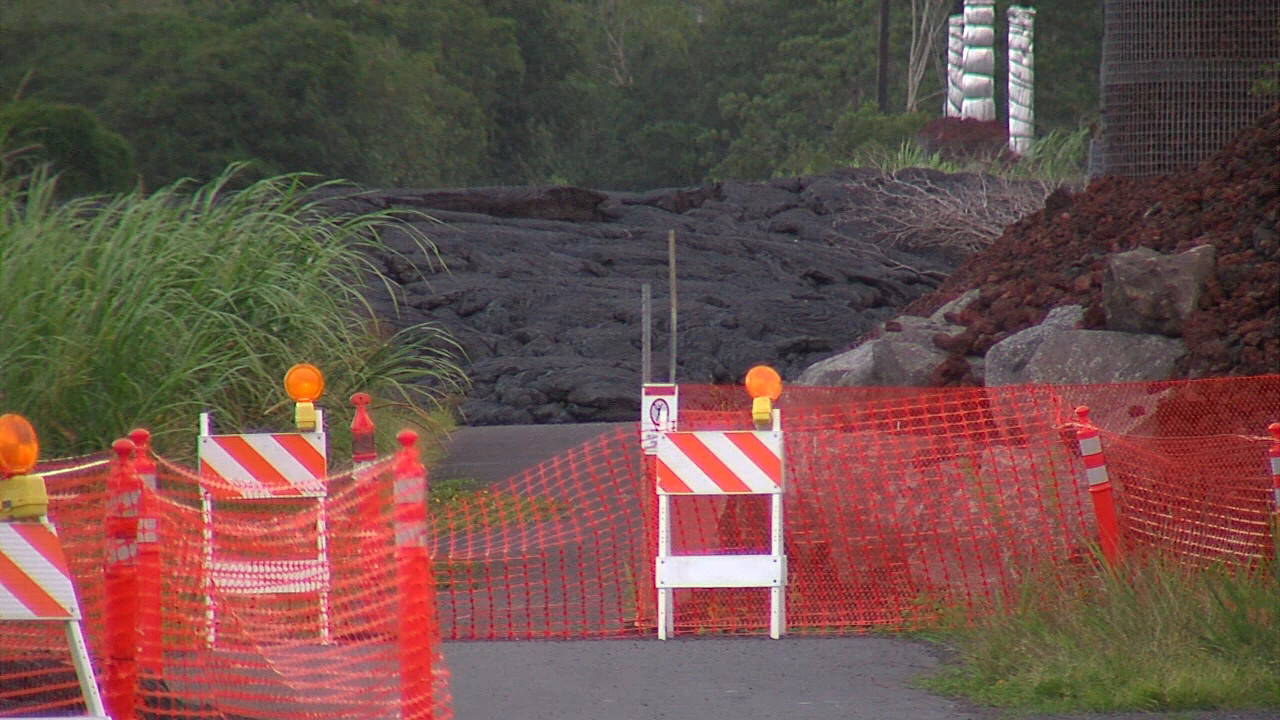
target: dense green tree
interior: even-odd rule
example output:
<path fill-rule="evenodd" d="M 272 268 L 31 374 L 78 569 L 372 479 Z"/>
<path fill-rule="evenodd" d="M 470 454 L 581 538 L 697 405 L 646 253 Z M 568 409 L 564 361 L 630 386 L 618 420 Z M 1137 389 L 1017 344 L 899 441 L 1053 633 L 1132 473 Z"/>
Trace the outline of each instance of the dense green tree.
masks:
<path fill-rule="evenodd" d="M 120 192 L 130 189 L 135 181 L 133 151 L 123 137 L 106 129 L 90 111 L 80 106 L 29 99 L 0 104 L 0 178 L 27 174 L 40 165 L 49 165 L 56 176 L 58 192 L 63 197 Z"/>
<path fill-rule="evenodd" d="M 709 177 L 760 178 L 845 164 L 866 145 L 894 145 L 921 123 L 921 116 L 882 116 L 863 107 L 875 95 L 878 0 L 535 0 L 293 0 L 10 0 L 0 41 L 0 97 L 12 94 L 29 74 L 26 97 L 84 105 L 138 149 L 138 169 L 151 186 L 183 176 L 211 177 L 232 161 L 251 160 L 262 174 L 304 169 L 381 185 L 571 182 L 602 187 L 635 189 L 698 183 Z M 1074 127 L 1096 115 L 1101 2 L 1037 0 L 1037 122 L 1044 130 Z M 923 67 L 919 48 L 912 62 L 912 16 L 904 5 L 892 13 L 889 107 L 907 108 L 909 69 Z M 940 108 L 942 40 L 932 41 L 933 70 L 922 74 L 913 98 L 930 115 Z M 998 105 L 1003 101 L 1004 13 L 1010 0 L 997 3 Z"/>

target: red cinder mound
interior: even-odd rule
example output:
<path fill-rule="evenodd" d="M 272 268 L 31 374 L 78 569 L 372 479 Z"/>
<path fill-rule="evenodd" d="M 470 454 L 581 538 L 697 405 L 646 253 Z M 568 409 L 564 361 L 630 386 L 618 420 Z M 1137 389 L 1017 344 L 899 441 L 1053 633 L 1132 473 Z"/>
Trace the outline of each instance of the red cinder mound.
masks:
<path fill-rule="evenodd" d="M 917 139 L 927 151 L 939 153 L 943 158 L 949 160 L 990 159 L 1005 156 L 1008 139 L 1006 124 L 996 121 L 983 121 L 953 117 L 942 117 L 930 121 L 917 133 Z"/>
<path fill-rule="evenodd" d="M 1078 195 L 1058 191 L 1047 199 L 1045 208 L 1010 226 L 989 248 L 968 258 L 938 290 L 909 304 L 905 313 L 926 315 L 950 299 L 974 287 L 981 288 L 981 298 L 955 320 L 969 329 L 945 347 L 955 355 L 982 355 L 995 342 L 1041 321 L 1051 308 L 1072 303 L 1086 306 L 1085 328 L 1105 329 L 1100 285 L 1108 254 L 1146 247 L 1168 254 L 1207 244 L 1216 247 L 1217 266 L 1196 309 L 1182 328 L 1189 352 L 1177 368 L 1180 378 L 1280 373 L 1280 236 L 1277 232 L 1277 216 L 1280 211 L 1280 108 L 1279 104 L 1194 171 L 1153 178 L 1096 178 Z M 938 384 L 973 382 L 966 374 L 939 372 Z"/>

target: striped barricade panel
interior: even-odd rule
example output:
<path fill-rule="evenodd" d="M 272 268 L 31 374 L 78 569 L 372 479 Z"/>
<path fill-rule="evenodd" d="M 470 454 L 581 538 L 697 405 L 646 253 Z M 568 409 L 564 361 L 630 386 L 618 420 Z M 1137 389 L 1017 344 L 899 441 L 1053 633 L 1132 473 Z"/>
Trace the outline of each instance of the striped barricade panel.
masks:
<path fill-rule="evenodd" d="M 299 433 L 227 435 L 203 435 L 199 440 L 201 473 L 215 499 L 237 499 L 303 497 L 323 497 L 326 492 L 324 480 L 327 470 L 325 439 L 323 432 Z"/>
<path fill-rule="evenodd" d="M 782 433 L 777 431 L 699 431 L 665 433 L 659 438 L 657 458 L 657 489 L 660 494 L 770 494 L 783 492 Z"/>
<path fill-rule="evenodd" d="M 330 575 L 325 504 L 327 493 L 327 451 L 322 416 L 318 416 L 318 430 L 311 432 L 216 435 L 208 434 L 208 418 L 206 414 L 201 419 L 202 432 L 198 444 L 202 492 L 202 512 L 204 523 L 204 557 L 209 586 L 206 595 L 207 640 L 211 646 L 216 640 L 216 611 L 212 590 L 228 595 L 285 595 L 299 593 L 318 593 L 318 616 L 321 640 L 329 642 L 329 607 Z M 235 557 L 219 550 L 215 529 L 215 503 L 225 501 L 239 504 L 255 501 L 267 503 L 291 499 L 308 499 L 318 503 L 316 522 L 316 546 L 314 554 L 305 557 L 273 558 Z"/>
<path fill-rule="evenodd" d="M 58 621 L 64 623 L 71 658 L 88 714 L 78 717 L 108 720 L 80 625 L 81 615 L 66 557 L 55 530 L 43 519 L 39 522 L 0 522 L 0 621 Z"/>
<path fill-rule="evenodd" d="M 764 431 L 700 431 L 663 433 L 658 440 L 655 487 L 658 497 L 658 548 L 654 571 L 657 599 L 659 639 L 665 639 L 675 632 L 675 588 L 768 588 L 770 595 L 769 634 L 776 639 L 785 633 L 787 566 L 783 535 L 783 499 L 785 472 L 783 436 L 781 430 Z M 674 555 L 671 548 L 671 499 L 673 495 L 770 495 L 770 550 L 768 554 L 698 555 Z"/>
<path fill-rule="evenodd" d="M 79 620 L 80 616 L 68 566 L 59 541 L 52 529 L 40 523 L 0 523 L 0 620 Z"/>
<path fill-rule="evenodd" d="M 325 592 L 328 588 L 330 581 L 329 563 L 321 558 L 277 560 L 219 560 L 214 562 L 211 569 L 211 581 L 221 592 L 231 595 L 281 594 Z"/>

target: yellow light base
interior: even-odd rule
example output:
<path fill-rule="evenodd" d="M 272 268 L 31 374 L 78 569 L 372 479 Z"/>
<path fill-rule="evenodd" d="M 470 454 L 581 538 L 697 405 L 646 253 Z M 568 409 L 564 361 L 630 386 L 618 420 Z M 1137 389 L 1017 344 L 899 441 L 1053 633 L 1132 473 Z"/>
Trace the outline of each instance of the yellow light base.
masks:
<path fill-rule="evenodd" d="M 312 402 L 297 402 L 295 408 L 295 425 L 300 432 L 311 432 L 316 430 L 317 422 L 317 415 L 315 407 Z"/>
<path fill-rule="evenodd" d="M 765 430 L 770 429 L 772 422 L 772 402 L 770 398 L 766 396 L 753 398 L 752 411 L 752 417 L 757 430 Z"/>
<path fill-rule="evenodd" d="M 39 475 L 30 474 L 13 476 L 6 479 L 0 479 L 0 522 L 4 521 L 34 519 L 46 515 L 49 502 L 44 478 Z"/>

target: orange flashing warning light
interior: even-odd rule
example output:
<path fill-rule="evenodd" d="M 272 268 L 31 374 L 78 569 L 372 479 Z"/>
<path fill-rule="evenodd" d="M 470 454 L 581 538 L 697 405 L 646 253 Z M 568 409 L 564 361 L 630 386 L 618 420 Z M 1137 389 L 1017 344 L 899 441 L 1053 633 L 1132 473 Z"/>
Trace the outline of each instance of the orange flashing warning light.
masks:
<path fill-rule="evenodd" d="M 752 398 L 766 397 L 775 402 L 780 396 L 782 391 L 782 381 L 777 371 L 767 365 L 758 365 L 753 367 L 747 372 L 745 382 L 747 392 Z"/>
<path fill-rule="evenodd" d="M 0 522 L 38 518 L 46 514 L 48 503 L 47 491 L 43 478 L 30 472 L 35 467 L 39 454 L 38 438 L 29 421 L 17 414 L 0 414 Z"/>
<path fill-rule="evenodd" d="M 750 369 L 746 376 L 745 383 L 748 394 L 753 398 L 752 415 L 755 426 L 759 429 L 767 429 L 772 423 L 773 410 L 772 403 L 780 397 L 782 390 L 782 382 L 779 374 L 773 368 L 763 365 L 759 365 Z"/>
<path fill-rule="evenodd" d="M 316 430 L 317 421 L 314 401 L 322 395 L 324 388 L 324 376 L 318 368 L 308 363 L 297 363 L 286 372 L 284 383 L 286 392 L 295 402 L 295 423 L 299 431 L 307 432 Z"/>
<path fill-rule="evenodd" d="M 0 416 L 0 474 L 7 476 L 25 474 L 35 466 L 39 456 L 39 445 L 37 435 L 28 420 L 20 415 L 9 413 Z"/>

